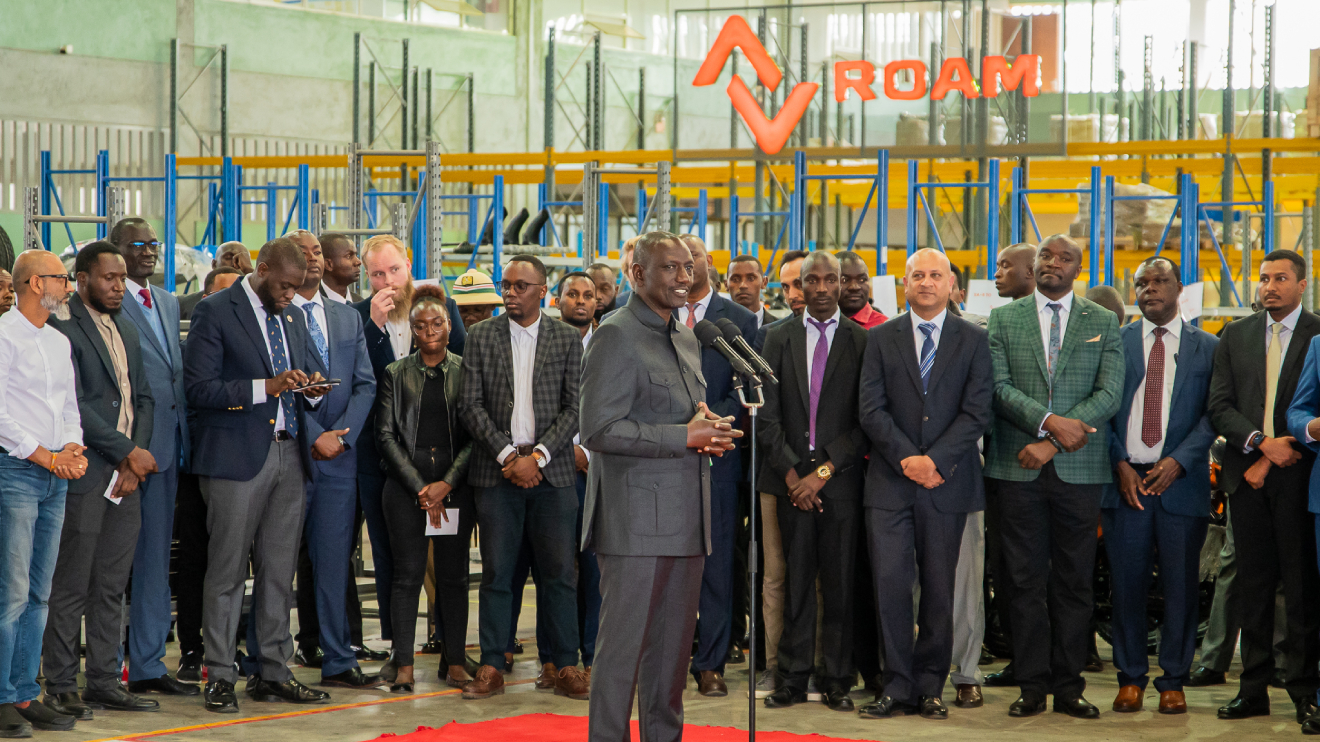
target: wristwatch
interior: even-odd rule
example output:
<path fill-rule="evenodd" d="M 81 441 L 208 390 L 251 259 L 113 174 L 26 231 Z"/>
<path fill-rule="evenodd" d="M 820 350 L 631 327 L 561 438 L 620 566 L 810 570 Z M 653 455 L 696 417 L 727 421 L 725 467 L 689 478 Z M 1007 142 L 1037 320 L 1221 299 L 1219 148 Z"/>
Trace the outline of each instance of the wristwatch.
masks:
<path fill-rule="evenodd" d="M 544 468 L 548 463 L 546 458 L 542 454 L 539 450 L 534 450 L 531 456 L 536 461 L 538 468 Z"/>
<path fill-rule="evenodd" d="M 1247 442 L 1249 447 L 1253 449 L 1258 449 L 1261 444 L 1263 443 L 1266 438 L 1263 432 L 1258 431 Z"/>
<path fill-rule="evenodd" d="M 816 475 L 823 481 L 828 481 L 832 476 L 832 471 L 827 465 L 820 465 L 815 471 Z"/>

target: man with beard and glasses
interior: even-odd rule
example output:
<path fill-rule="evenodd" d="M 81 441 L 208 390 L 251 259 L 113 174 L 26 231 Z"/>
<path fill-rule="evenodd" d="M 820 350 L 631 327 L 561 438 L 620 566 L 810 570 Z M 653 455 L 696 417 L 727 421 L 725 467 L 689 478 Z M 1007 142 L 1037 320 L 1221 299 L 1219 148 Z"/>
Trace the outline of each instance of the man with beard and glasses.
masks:
<path fill-rule="evenodd" d="M 586 273 L 594 283 L 597 306 L 594 315 L 597 321 L 617 307 L 616 301 L 618 292 L 617 277 L 614 269 L 609 265 L 602 263 L 595 263 L 587 268 Z"/>
<path fill-rule="evenodd" d="M 0 268 L 0 316 L 12 309 L 14 302 L 14 288 L 12 274 L 8 271 Z"/>
<path fill-rule="evenodd" d="M 744 253 L 731 259 L 727 273 L 727 282 L 731 298 L 736 303 L 745 308 L 755 316 L 757 330 L 766 324 L 767 312 L 762 300 L 762 293 L 768 281 L 757 256 Z"/>
<path fill-rule="evenodd" d="M 734 647 L 732 639 L 733 575 L 738 505 L 738 482 L 743 477 L 740 450 L 736 447 L 713 462 L 710 471 L 710 515 L 712 550 L 705 560 L 697 626 L 698 648 L 692 659 L 691 672 L 697 682 L 697 692 L 704 696 L 721 697 L 729 693 L 723 676 L 732 652 L 738 663 L 743 661 L 741 649 Z M 691 253 L 695 267 L 686 303 L 675 312 L 676 320 L 691 329 L 703 319 L 713 323 L 726 318 L 735 324 L 746 341 L 751 342 L 755 336 L 755 319 L 747 309 L 716 293 L 707 270 L 712 261 L 703 241 L 695 235 L 685 234 L 680 238 Z M 725 358 L 712 348 L 702 348 L 701 365 L 706 384 L 705 403 L 713 414 L 738 420 L 745 412 L 733 382 L 733 369 Z"/>
<path fill-rule="evenodd" d="M 0 317 L 0 449 L 0 543 L 4 544 L 0 567 L 6 578 L 0 581 L 0 737 L 30 737 L 33 726 L 59 723 L 66 728 L 71 717 L 54 715 L 32 703 L 40 693 L 37 679 L 52 579 L 64 516 L 67 482 L 82 477 L 87 469 L 70 341 L 47 321 L 52 317 L 68 318 L 68 274 L 57 256 L 41 249 L 21 252 L 13 266 L 18 308 Z"/>
<path fill-rule="evenodd" d="M 361 259 L 367 270 L 372 296 L 352 305 L 360 314 L 374 378 L 383 378 L 388 365 L 409 355 L 415 350 L 408 318 L 414 292 L 411 263 L 405 245 L 392 235 L 379 235 L 367 240 L 362 246 Z M 374 405 L 362 426 L 357 448 L 358 495 L 370 539 L 383 641 L 392 641 L 390 604 L 393 570 L 393 555 L 390 547 L 382 500 L 386 478 L 376 441 Z M 447 351 L 462 356 L 466 334 L 458 307 L 451 296 L 446 303 L 451 329 Z"/>
<path fill-rule="evenodd" d="M 123 711 L 158 711 L 159 703 L 127 692 L 121 685 L 119 650 L 123 620 L 122 605 L 141 525 L 139 487 L 158 465 L 147 448 L 152 437 L 154 402 L 144 369 L 140 337 L 132 322 L 121 314 L 127 273 L 125 261 L 113 244 L 100 240 L 80 249 L 74 263 L 78 292 L 69 300 L 70 319 L 51 322 L 70 342 L 76 372 L 80 415 L 88 463 L 87 475 L 69 484 L 62 532 L 48 605 L 50 616 L 43 641 L 43 673 L 46 679 L 45 709 L 32 706 L 29 711 L 44 711 L 45 719 L 30 713 L 27 717 L 37 729 L 72 729 L 75 719 L 91 720 L 93 708 Z M 77 679 L 84 615 L 86 624 L 86 687 L 79 700 Z"/>
<path fill-rule="evenodd" d="M 303 522 L 306 481 L 312 477 L 311 433 L 314 429 L 306 409 L 327 392 L 309 357 L 311 345 L 304 313 L 291 305 L 296 291 L 304 282 L 307 264 L 301 249 L 289 238 L 278 238 L 262 246 L 256 271 L 227 290 L 197 305 L 185 350 L 184 376 L 189 405 L 196 412 L 192 464 L 208 507 L 208 562 L 204 586 L 205 661 L 209 679 L 203 695 L 208 712 L 236 713 L 235 670 L 236 631 L 242 610 L 250 554 L 253 562 L 256 633 L 262 659 L 259 676 L 252 677 L 246 693 L 255 700 L 312 703 L 328 700 L 328 695 L 300 684 L 286 666 L 294 651 L 289 625 L 300 529 Z"/>
<path fill-rule="evenodd" d="M 1053 235 L 1042 242 L 1035 261 L 1036 292 L 992 312 L 989 333 L 995 381 L 995 420 L 985 451 L 985 476 L 996 480 L 992 491 L 1002 507 L 1000 541 L 1012 598 L 1012 630 L 1015 676 L 1022 694 L 1009 708 L 1009 716 L 1026 717 L 1045 712 L 1047 694 L 1054 694 L 1053 710 L 1078 718 L 1098 718 L 1100 711 L 1083 697 L 1088 635 L 1093 607 L 1092 583 L 1102 488 L 1113 481 L 1105 425 L 1117 412 L 1124 383 L 1124 362 L 1117 320 L 1112 312 L 1072 292 L 1081 267 L 1082 249 L 1067 235 Z"/>
<path fill-rule="evenodd" d="M 684 677 L 696 622 L 705 557 L 711 553 L 710 455 L 728 452 L 742 432 L 732 429 L 733 418 L 720 418 L 706 409 L 700 345 L 674 311 L 686 305 L 696 262 L 681 240 L 669 232 L 650 232 L 637 243 L 630 278 L 635 289 L 629 302 L 602 322 L 587 352 L 582 375 L 581 433 L 584 446 L 594 453 L 585 507 L 582 546 L 596 551 L 601 569 L 602 617 L 589 719 L 589 739 L 593 742 L 612 742 L 628 738 L 634 696 L 638 698 L 638 724 L 643 738 L 655 742 L 674 742 L 682 738 Z"/>

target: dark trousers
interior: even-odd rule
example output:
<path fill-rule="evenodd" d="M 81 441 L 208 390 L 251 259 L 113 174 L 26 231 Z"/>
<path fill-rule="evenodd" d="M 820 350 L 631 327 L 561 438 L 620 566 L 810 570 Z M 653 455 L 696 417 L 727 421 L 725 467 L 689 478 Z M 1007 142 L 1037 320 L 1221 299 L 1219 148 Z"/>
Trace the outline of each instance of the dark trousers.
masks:
<path fill-rule="evenodd" d="M 1137 510 L 1123 504 L 1116 508 L 1102 509 L 1102 520 L 1111 573 L 1113 613 L 1114 659 L 1120 686 L 1136 685 L 1145 690 L 1148 680 L 1149 661 L 1147 653 L 1147 601 L 1154 563 L 1157 556 L 1165 609 L 1159 644 L 1159 662 L 1164 674 L 1153 683 L 1158 691 L 1181 691 L 1190 672 L 1196 646 L 1199 611 L 1200 554 L 1208 526 L 1208 518 L 1175 514 L 1165 510 L 1160 503 L 1160 496 L 1137 496 L 1144 510 Z M 1144 477 L 1151 467 L 1143 465 L 1136 470 Z"/>
<path fill-rule="evenodd" d="M 943 513 L 935 507 L 932 494 L 921 492 L 911 506 L 902 510 L 864 509 L 877 600 L 876 609 L 881 624 L 886 661 L 884 676 L 885 694 L 902 703 L 916 704 L 921 697 L 940 697 L 952 662 L 954 588 L 959 553 L 967 513 Z M 917 637 L 913 637 L 913 588 L 920 586 L 920 606 L 916 617 Z"/>
<path fill-rule="evenodd" d="M 133 559 L 130 608 L 130 624 L 132 628 L 128 641 L 129 659 L 129 681 L 135 681 L 161 677 L 169 672 L 162 661 L 171 624 L 171 598 L 169 580 L 170 554 L 179 466 L 177 464 L 147 477 L 134 497 L 140 500 L 141 526 Z"/>
<path fill-rule="evenodd" d="M 303 539 L 315 577 L 313 591 L 320 643 L 324 656 L 321 669 L 323 677 L 338 674 L 357 666 L 355 652 L 352 648 L 349 615 L 347 609 L 347 593 L 353 581 L 349 571 L 357 498 L 357 480 L 320 474 L 315 481 L 307 484 L 306 512 Z"/>
<path fill-rule="evenodd" d="M 386 478 L 384 472 L 377 467 L 361 467 L 358 471 L 359 501 L 363 512 L 372 549 L 373 569 L 382 639 L 386 641 L 392 641 L 391 592 L 393 580 L 393 557 L 385 519 L 382 499 Z"/>
<path fill-rule="evenodd" d="M 1052 692 L 1057 698 L 1070 699 L 1082 695 L 1086 684 L 1081 674 L 1086 664 L 1093 608 L 1093 579 L 1101 486 L 1071 484 L 1060 480 L 1051 461 L 1042 468 L 1037 479 L 1029 482 L 997 481 L 996 495 L 1002 508 L 1000 534 L 1006 573 L 1012 589 L 1012 618 L 1015 674 L 1023 695 L 1041 698 Z"/>
<path fill-rule="evenodd" d="M 433 546 L 437 629 L 444 642 L 449 663 L 462 664 L 467 630 L 468 598 L 468 547 L 477 518 L 473 496 L 466 486 L 451 493 L 446 509 L 458 509 L 458 534 L 426 537 L 425 532 L 428 515 L 419 506 L 415 494 L 404 490 L 393 478 L 385 486 L 383 504 L 394 560 L 394 583 L 392 587 L 393 652 L 395 663 L 402 667 L 413 666 L 418 603 L 425 577 L 429 545 Z"/>
<path fill-rule="evenodd" d="M 540 573 L 538 596 L 542 613 L 546 615 L 547 638 L 553 652 L 551 660 L 557 667 L 577 666 L 576 545 L 574 538 L 578 507 L 575 486 L 555 487 L 544 481 L 539 485 L 524 489 L 507 482 L 493 487 L 477 488 L 476 509 L 482 526 L 481 549 L 483 568 L 479 607 L 479 618 L 482 664 L 502 668 L 511 629 L 510 625 L 513 576 L 524 539 L 530 539 L 532 558 Z"/>
<path fill-rule="evenodd" d="M 119 505 L 113 504 L 98 492 L 67 496 L 55 568 L 48 601 L 48 618 L 41 647 L 25 649 L 41 652 L 47 693 L 54 694 L 76 692 L 80 644 L 84 615 L 86 622 L 86 676 L 88 689 L 109 690 L 117 688 L 120 681 L 120 647 L 123 622 L 122 605 L 141 524 L 140 499 L 137 493 L 126 495 Z"/>
<path fill-rule="evenodd" d="M 589 712 L 589 742 L 619 742 L 630 738 L 630 721 L 634 697 L 638 698 L 638 721 L 641 737 L 649 742 L 678 742 L 682 737 L 686 659 L 694 634 L 704 557 L 649 557 L 600 554 L 602 604 L 598 662 L 594 667 Z"/>
<path fill-rule="evenodd" d="M 578 608 L 578 621 L 581 659 L 584 667 L 591 667 L 594 661 L 596 640 L 599 632 L 599 616 L 601 604 L 600 581 L 600 571 L 597 557 L 593 549 L 585 549 L 578 553 L 578 582 L 577 586 Z M 578 471 L 576 486 L 579 504 L 575 542 L 581 544 L 581 533 L 586 485 L 586 476 Z"/>
<path fill-rule="evenodd" d="M 987 578 L 985 582 L 986 631 L 987 635 L 993 623 L 997 622 L 1000 635 L 1005 639 L 1004 643 L 1009 649 L 1002 655 L 1012 660 L 1011 589 L 1003 556 L 1001 533 L 1002 506 L 996 493 L 998 480 L 986 477 L 984 481 L 986 496 L 985 523 L 986 573 Z"/>
<path fill-rule="evenodd" d="M 816 584 L 819 578 L 824 615 L 819 618 L 822 638 L 822 682 L 827 687 L 837 684 L 850 689 L 855 678 L 852 665 L 853 629 L 854 573 L 861 527 L 861 500 L 824 500 L 823 512 L 799 510 L 785 496 L 777 502 L 777 513 L 786 565 L 783 629 L 778 651 L 779 673 L 786 686 L 804 693 L 813 667 L 818 618 Z"/>
<path fill-rule="evenodd" d="M 692 659 L 691 672 L 695 676 L 704 671 L 714 671 L 723 674 L 729 651 L 732 627 L 733 575 L 737 506 L 737 483 L 711 480 L 711 534 L 712 552 L 705 557 L 696 631 L 698 648 Z"/>
<path fill-rule="evenodd" d="M 853 645 L 853 655 L 854 665 L 862 679 L 863 686 L 882 675 L 884 654 L 880 623 L 877 605 L 870 551 L 870 538 L 859 536 L 854 580 Z"/>
<path fill-rule="evenodd" d="M 316 588 L 316 577 L 305 537 L 300 548 L 298 568 L 296 579 L 296 606 L 299 630 L 295 637 L 296 643 L 305 650 L 320 647 L 320 623 L 317 611 Z M 352 555 L 360 548 L 362 527 L 364 521 L 361 509 L 354 497 L 355 520 L 353 524 L 348 562 L 346 569 L 347 581 L 344 608 L 347 614 L 350 642 L 353 646 L 363 646 L 361 603 L 357 588 Z"/>
<path fill-rule="evenodd" d="M 198 476 L 183 471 L 178 478 L 174 523 L 174 536 L 179 542 L 179 551 L 173 587 L 176 600 L 176 636 L 182 653 L 203 652 L 202 624 L 203 594 L 203 583 L 206 571 L 209 536 L 207 529 L 207 508 L 202 496 Z"/>
<path fill-rule="evenodd" d="M 532 549 L 529 537 L 525 536 L 515 565 L 511 582 L 511 589 L 509 633 L 504 650 L 505 654 L 513 654 L 516 647 L 517 633 L 526 585 L 529 578 L 537 589 L 536 600 L 535 634 L 538 653 L 538 662 L 542 665 L 553 662 L 553 653 L 546 629 L 539 586 L 541 579 L 538 567 L 532 558 Z"/>
<path fill-rule="evenodd" d="M 733 573 L 731 632 L 730 630 L 731 645 L 741 645 L 748 632 L 748 612 L 747 553 L 751 527 L 748 504 L 750 496 L 749 484 L 746 480 L 736 483 L 737 493 L 737 506 L 733 554 Z"/>
<path fill-rule="evenodd" d="M 1241 649 L 1243 668 L 1238 695 L 1245 698 L 1265 698 L 1275 666 L 1272 652 L 1276 585 L 1282 581 L 1286 619 L 1284 676 L 1287 689 L 1294 702 L 1315 696 L 1319 683 L 1316 664 L 1320 659 L 1320 577 L 1317 569 L 1315 530 L 1307 509 L 1309 471 L 1302 465 L 1271 469 L 1259 491 L 1244 482 L 1230 496 L 1238 569 L 1234 587 L 1240 590 L 1242 618 Z"/>

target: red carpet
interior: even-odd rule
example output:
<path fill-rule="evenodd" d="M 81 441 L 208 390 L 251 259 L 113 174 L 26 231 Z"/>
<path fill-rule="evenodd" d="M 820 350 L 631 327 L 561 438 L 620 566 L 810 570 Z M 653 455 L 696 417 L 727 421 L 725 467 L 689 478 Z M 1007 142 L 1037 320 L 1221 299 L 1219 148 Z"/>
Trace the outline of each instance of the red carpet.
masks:
<path fill-rule="evenodd" d="M 553 714 L 529 714 L 470 724 L 451 722 L 438 729 L 421 727 L 415 732 L 402 735 L 385 735 L 372 742 L 489 742 L 494 739 L 503 742 L 580 742 L 587 738 L 588 720 L 586 716 L 569 716 Z M 746 730 L 728 727 L 685 725 L 684 742 L 744 742 L 749 737 Z M 804 735 L 778 731 L 758 732 L 757 737 L 760 742 L 853 742 L 814 734 Z M 632 739 L 639 739 L 636 720 L 632 724 Z"/>

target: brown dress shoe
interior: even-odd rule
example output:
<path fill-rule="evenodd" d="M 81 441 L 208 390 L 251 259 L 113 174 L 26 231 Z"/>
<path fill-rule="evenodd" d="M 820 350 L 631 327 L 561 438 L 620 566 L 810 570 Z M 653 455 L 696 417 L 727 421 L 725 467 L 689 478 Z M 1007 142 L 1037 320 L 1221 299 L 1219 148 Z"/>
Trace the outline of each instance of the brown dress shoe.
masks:
<path fill-rule="evenodd" d="M 1186 713 L 1187 707 L 1184 692 L 1179 690 L 1179 691 L 1170 690 L 1161 692 L 1158 710 L 1160 714 L 1181 714 Z"/>
<path fill-rule="evenodd" d="M 1114 701 L 1112 707 L 1115 712 L 1125 713 L 1136 712 L 1142 710 L 1143 704 L 1143 690 L 1139 686 L 1133 685 L 1125 685 L 1120 688 L 1119 692 Z"/>
<path fill-rule="evenodd" d="M 535 682 L 535 687 L 539 690 L 554 690 L 557 684 L 558 670 L 553 663 L 545 663 L 542 668 Z"/>
<path fill-rule="evenodd" d="M 574 700 L 590 700 L 590 689 L 588 675 L 575 666 L 561 668 L 558 672 L 557 682 L 555 686 L 555 695 L 567 697 Z"/>
<path fill-rule="evenodd" d="M 983 698 L 981 686 L 974 684 L 956 684 L 956 697 L 954 703 L 958 708 L 977 708 L 983 706 Z"/>
<path fill-rule="evenodd" d="M 699 676 L 697 686 L 697 690 L 700 695 L 708 697 L 724 697 L 728 695 L 727 687 L 725 682 L 720 673 L 713 671 L 702 671 Z"/>
<path fill-rule="evenodd" d="M 504 679 L 500 669 L 489 665 L 482 665 L 478 671 L 476 678 L 463 687 L 462 697 L 466 699 L 478 700 L 504 694 Z"/>

